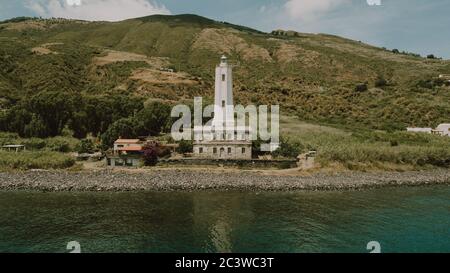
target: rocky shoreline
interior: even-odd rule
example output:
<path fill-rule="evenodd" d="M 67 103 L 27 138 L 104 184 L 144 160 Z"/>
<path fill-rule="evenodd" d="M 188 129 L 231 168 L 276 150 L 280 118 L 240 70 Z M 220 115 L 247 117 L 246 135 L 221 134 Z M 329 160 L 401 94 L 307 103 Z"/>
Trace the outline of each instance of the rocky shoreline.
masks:
<path fill-rule="evenodd" d="M 450 170 L 440 170 L 417 172 L 406 172 L 398 173 L 394 172 L 364 173 L 318 174 L 307 176 L 266 175 L 253 172 L 239 171 L 230 172 L 224 171 L 166 170 L 158 170 L 135 173 L 124 171 L 100 170 L 102 171 L 76 172 L 54 171 L 36 171 L 5 173 L 0 173 L 0 190 L 8 191 L 23 190 L 61 192 L 59 191 L 194 191 L 213 190 L 226 191 L 230 190 L 261 191 L 287 191 L 306 190 L 310 191 L 331 190 L 353 190 L 391 186 L 450 185 Z"/>

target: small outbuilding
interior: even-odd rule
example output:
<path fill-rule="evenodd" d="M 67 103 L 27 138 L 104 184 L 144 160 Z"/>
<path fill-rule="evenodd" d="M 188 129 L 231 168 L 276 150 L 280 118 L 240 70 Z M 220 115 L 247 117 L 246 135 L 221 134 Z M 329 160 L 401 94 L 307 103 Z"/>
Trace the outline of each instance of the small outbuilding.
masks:
<path fill-rule="evenodd" d="M 317 155 L 317 152 L 315 151 L 310 151 L 307 153 L 302 154 L 297 157 L 297 166 L 302 169 L 304 170 L 313 169 L 315 166 L 315 159 Z"/>
<path fill-rule="evenodd" d="M 425 133 L 443 136 L 450 136 L 450 124 L 441 124 L 437 126 L 436 129 L 428 128 L 419 128 L 415 127 L 407 128 L 407 132 L 420 133 Z"/>
<path fill-rule="evenodd" d="M 3 147 L 2 145 L 2 150 L 5 150 L 10 152 L 12 151 L 17 153 L 23 151 L 27 150 L 25 149 L 27 148 L 23 145 L 4 145 Z"/>

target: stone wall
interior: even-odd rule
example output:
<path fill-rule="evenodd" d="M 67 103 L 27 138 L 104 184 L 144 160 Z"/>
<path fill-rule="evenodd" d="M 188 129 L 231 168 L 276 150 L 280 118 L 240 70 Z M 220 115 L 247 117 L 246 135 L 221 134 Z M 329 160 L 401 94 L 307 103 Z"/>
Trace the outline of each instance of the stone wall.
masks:
<path fill-rule="evenodd" d="M 159 161 L 158 165 L 170 165 L 193 166 L 226 166 L 231 167 L 254 168 L 265 168 L 263 169 L 274 168 L 280 169 L 297 168 L 297 160 L 263 160 L 259 159 L 243 160 L 223 160 L 213 159 L 191 158 L 184 158 L 182 159 L 163 159 Z"/>

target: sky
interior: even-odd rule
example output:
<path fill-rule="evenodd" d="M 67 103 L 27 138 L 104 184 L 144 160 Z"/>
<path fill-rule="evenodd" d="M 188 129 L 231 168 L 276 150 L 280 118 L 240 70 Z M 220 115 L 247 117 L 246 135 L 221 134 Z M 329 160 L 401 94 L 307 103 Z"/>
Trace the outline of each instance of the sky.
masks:
<path fill-rule="evenodd" d="M 196 14 L 213 19 L 247 26 L 267 32 L 277 29 L 294 30 L 301 32 L 334 34 L 374 45 L 391 49 L 395 48 L 424 55 L 432 54 L 450 60 L 450 1 L 446 0 L 0 0 L 0 20 L 21 16 L 59 17 L 89 20 L 98 20 L 115 21 L 154 14 L 182 14 L 187 13 Z"/>

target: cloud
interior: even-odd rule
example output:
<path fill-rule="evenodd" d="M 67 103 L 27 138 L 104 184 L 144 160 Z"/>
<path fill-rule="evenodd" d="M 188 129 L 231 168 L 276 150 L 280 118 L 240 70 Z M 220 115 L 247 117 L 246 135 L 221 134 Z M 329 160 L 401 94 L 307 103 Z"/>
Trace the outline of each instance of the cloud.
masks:
<path fill-rule="evenodd" d="M 60 18 L 77 19 L 93 21 L 119 21 L 127 19 L 146 16 L 156 14 L 171 14 L 169 10 L 163 5 L 158 5 L 157 3 L 144 0 L 37 0 L 30 0 L 27 5 L 27 7 L 42 17 L 53 17 Z"/>
<path fill-rule="evenodd" d="M 306 21 L 311 21 L 336 8 L 341 5 L 351 2 L 351 0 L 289 0 L 284 6 L 285 12 L 293 19 L 298 19 Z"/>

